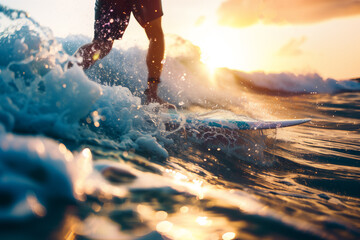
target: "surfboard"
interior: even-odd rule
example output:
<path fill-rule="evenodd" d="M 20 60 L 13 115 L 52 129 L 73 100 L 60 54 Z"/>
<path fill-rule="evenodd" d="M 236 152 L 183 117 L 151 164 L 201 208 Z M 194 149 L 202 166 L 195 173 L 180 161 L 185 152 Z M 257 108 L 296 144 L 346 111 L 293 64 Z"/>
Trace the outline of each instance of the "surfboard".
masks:
<path fill-rule="evenodd" d="M 225 117 L 203 115 L 199 115 L 184 113 L 186 114 L 176 113 L 161 113 L 161 117 L 163 121 L 167 124 L 171 125 L 176 126 L 184 125 L 184 127 L 192 128 L 205 127 L 212 127 L 225 129 L 232 130 L 250 130 L 273 129 L 281 128 L 299 125 L 311 121 L 311 119 L 296 119 L 286 120 L 288 119 L 280 120 L 258 120 L 249 118 L 242 116 L 235 117 L 233 116 L 228 119 Z"/>

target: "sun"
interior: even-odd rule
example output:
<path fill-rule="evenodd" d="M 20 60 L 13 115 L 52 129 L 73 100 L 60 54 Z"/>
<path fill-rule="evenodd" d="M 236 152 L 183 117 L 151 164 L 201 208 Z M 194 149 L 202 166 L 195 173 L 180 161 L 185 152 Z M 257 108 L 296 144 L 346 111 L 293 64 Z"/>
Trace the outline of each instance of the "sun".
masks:
<path fill-rule="evenodd" d="M 250 71 L 254 68 L 250 65 L 248 60 L 251 58 L 251 47 L 241 43 L 237 40 L 238 38 L 232 35 L 231 36 L 232 32 L 222 28 L 214 26 L 210 29 L 205 26 L 199 31 L 195 32 L 192 36 L 192 42 L 196 45 L 200 47 L 201 53 L 201 61 L 208 66 L 207 67 L 211 73 L 215 73 L 217 68 L 227 68 L 241 70 L 246 71 Z"/>

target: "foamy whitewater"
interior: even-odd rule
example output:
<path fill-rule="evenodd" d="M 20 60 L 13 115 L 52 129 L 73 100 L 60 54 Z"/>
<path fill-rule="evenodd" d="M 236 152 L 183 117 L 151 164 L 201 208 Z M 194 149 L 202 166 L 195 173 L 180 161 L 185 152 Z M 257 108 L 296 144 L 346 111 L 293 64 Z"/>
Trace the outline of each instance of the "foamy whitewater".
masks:
<path fill-rule="evenodd" d="M 360 233 L 360 126 L 360 82 L 325 79 L 316 74 L 297 75 L 290 73 L 273 74 L 260 72 L 248 73 L 227 69 L 219 69 L 213 76 L 201 61 L 199 48 L 178 36 L 167 36 L 167 58 L 162 77 L 160 96 L 175 104 L 180 115 L 185 112 L 195 116 L 224 117 L 242 119 L 281 119 L 312 118 L 312 122 L 304 125 L 276 130 L 236 131 L 200 126 L 186 130 L 182 124 L 170 130 L 159 113 L 164 110 L 158 104 L 142 105 L 141 98 L 146 85 L 146 50 L 136 47 L 128 49 L 113 49 L 111 53 L 85 72 L 77 66 L 67 70 L 65 66 L 79 46 L 92 40 L 84 36 L 70 36 L 63 39 L 53 36 L 51 29 L 45 28 L 21 11 L 9 9 L 0 4 L 0 239 L 265 239 L 360 239 Z"/>

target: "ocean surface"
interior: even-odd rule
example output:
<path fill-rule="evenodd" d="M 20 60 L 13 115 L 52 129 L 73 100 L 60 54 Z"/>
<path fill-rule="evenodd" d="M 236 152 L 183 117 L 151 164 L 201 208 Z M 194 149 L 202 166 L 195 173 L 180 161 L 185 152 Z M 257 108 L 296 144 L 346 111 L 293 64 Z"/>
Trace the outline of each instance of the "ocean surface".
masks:
<path fill-rule="evenodd" d="M 145 50 L 140 48 L 116 49 L 86 72 L 76 66 L 68 70 L 65 66 L 77 48 L 92 39 L 83 36 L 55 37 L 50 29 L 45 28 L 21 11 L 13 10 L 0 5 L 0 239 L 97 239 L 182 239 L 331 239 L 360 239 L 360 83 L 354 80 L 324 79 L 316 74 L 297 75 L 290 73 L 269 74 L 260 72 L 248 73 L 227 69 L 209 70 L 201 63 L 199 48 L 178 36 L 167 36 L 167 57 L 162 79 L 160 96 L 177 105 L 179 113 L 201 114 L 269 120 L 312 118 L 311 122 L 298 126 L 273 130 L 235 131 L 202 127 L 187 129 L 181 124 L 176 128 L 169 130 L 158 112 L 163 110 L 157 104 L 141 105 L 141 97 L 146 85 Z"/>

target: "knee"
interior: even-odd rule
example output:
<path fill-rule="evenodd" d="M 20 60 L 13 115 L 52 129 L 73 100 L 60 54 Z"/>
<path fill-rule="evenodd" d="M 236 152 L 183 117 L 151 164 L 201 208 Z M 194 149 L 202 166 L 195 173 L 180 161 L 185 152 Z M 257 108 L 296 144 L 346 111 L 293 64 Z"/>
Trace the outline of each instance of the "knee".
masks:
<path fill-rule="evenodd" d="M 164 35 L 162 29 L 157 29 L 153 31 L 152 34 L 148 35 L 148 37 L 149 41 L 155 43 L 160 44 L 164 44 Z"/>
<path fill-rule="evenodd" d="M 145 31 L 149 40 L 153 40 L 157 41 L 161 40 L 160 41 L 164 39 L 164 35 L 161 23 L 161 18 L 160 18 L 151 22 L 147 25 L 145 27 Z"/>

